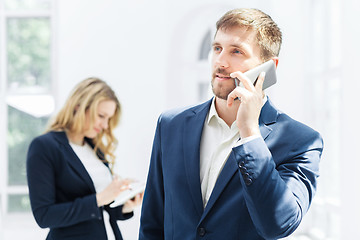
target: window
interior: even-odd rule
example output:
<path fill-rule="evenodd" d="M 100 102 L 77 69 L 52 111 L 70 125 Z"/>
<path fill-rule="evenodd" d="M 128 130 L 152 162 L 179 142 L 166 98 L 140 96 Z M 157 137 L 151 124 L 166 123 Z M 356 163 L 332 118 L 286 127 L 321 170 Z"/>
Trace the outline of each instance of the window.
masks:
<path fill-rule="evenodd" d="M 213 38 L 214 34 L 215 36 L 214 30 L 213 28 L 209 28 L 203 37 L 201 42 L 197 65 L 198 65 L 198 70 L 202 72 L 201 76 L 199 73 L 198 86 L 198 99 L 197 99 L 199 102 L 208 100 L 212 95 L 211 85 L 209 79 L 209 55 L 211 54 L 211 50 Z"/>
<path fill-rule="evenodd" d="M 0 177 L 1 211 L 4 216 L 22 213 L 30 213 L 30 207 L 26 177 L 26 155 L 29 144 L 33 138 L 43 132 L 49 117 L 54 110 L 53 83 L 53 40 L 53 10 L 54 0 L 0 0 L 0 117 L 1 148 L 0 155 Z"/>

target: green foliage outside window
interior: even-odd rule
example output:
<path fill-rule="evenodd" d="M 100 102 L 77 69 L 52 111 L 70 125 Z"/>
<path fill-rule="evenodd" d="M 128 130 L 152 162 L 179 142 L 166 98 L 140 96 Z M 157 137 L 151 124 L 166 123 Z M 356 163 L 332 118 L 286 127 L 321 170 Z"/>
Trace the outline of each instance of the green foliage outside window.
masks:
<path fill-rule="evenodd" d="M 42 92 L 49 92 L 51 84 L 50 27 L 50 22 L 48 18 L 9 18 L 7 21 L 7 64 L 8 88 L 20 94 L 24 88 L 27 94 L 35 94 L 39 93 L 38 89 Z M 48 119 L 47 117 L 37 118 L 10 106 L 8 108 L 8 171 L 8 185 L 26 185 L 26 155 L 28 147 L 32 139 L 44 131 Z M 32 92 L 35 87 L 36 91 Z M 20 89 L 21 91 L 15 91 Z"/>
<path fill-rule="evenodd" d="M 8 34 L 7 47 L 7 57 L 8 63 L 7 67 L 8 73 L 8 85 L 10 89 L 14 89 L 35 86 L 40 86 L 48 90 L 50 89 L 51 68 L 50 67 L 50 23 L 48 18 L 10 18 L 7 22 L 7 30 Z"/>
<path fill-rule="evenodd" d="M 15 194 L 13 195 L 9 195 L 8 198 L 9 205 L 8 206 L 8 212 L 29 212 L 31 209 L 30 202 L 29 198 L 27 194 Z"/>
<path fill-rule="evenodd" d="M 8 177 L 9 185 L 26 185 L 26 156 L 29 145 L 32 139 L 37 136 L 44 132 L 47 124 L 48 119 L 47 117 L 37 118 L 16 109 L 12 107 L 8 107 L 8 160 Z"/>

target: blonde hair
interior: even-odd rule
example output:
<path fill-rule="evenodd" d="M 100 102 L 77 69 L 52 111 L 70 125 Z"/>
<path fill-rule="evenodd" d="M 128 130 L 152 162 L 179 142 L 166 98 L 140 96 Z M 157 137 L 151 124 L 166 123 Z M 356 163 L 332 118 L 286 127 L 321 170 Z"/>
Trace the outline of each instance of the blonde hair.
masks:
<path fill-rule="evenodd" d="M 227 29 L 233 27 L 245 27 L 249 30 L 255 31 L 256 33 L 257 43 L 260 48 L 261 52 L 261 57 L 264 62 L 271 59 L 273 57 L 279 56 L 282 40 L 282 35 L 281 31 L 277 25 L 270 16 L 259 10 L 255 9 L 240 8 L 238 9 L 234 9 L 229 11 L 217 21 L 216 26 L 216 30 L 223 29 Z"/>
<path fill-rule="evenodd" d="M 77 84 L 70 95 L 62 108 L 55 117 L 51 121 L 47 131 L 68 131 L 76 134 L 84 131 L 85 125 L 85 115 L 86 111 L 89 111 L 90 121 L 90 125 L 94 124 L 94 120 L 97 113 L 97 108 L 100 102 L 106 100 L 113 100 L 116 104 L 116 109 L 114 115 L 109 119 L 108 128 L 104 130 L 92 139 L 87 139 L 90 143 L 101 160 L 111 164 L 111 169 L 113 168 L 115 161 L 114 151 L 118 142 L 113 133 L 113 129 L 118 125 L 120 117 L 121 106 L 114 92 L 107 83 L 100 79 L 92 77 L 84 80 Z"/>

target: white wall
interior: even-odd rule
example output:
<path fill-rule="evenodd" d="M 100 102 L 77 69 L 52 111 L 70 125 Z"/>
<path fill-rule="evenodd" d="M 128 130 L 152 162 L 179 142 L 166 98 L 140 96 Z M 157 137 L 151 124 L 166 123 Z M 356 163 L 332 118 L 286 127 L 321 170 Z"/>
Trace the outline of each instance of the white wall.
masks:
<path fill-rule="evenodd" d="M 359 237 L 360 193 L 360 182 L 359 171 L 360 163 L 359 148 L 360 140 L 359 142 L 360 131 L 359 118 L 360 114 L 359 101 L 360 77 L 358 72 L 359 66 L 359 61 L 358 57 L 360 53 L 360 28 L 355 26 L 358 25 L 353 13 L 360 11 L 360 2 L 355 0 L 344 1 L 341 6 L 344 11 L 343 32 L 342 52 L 344 65 L 342 78 L 341 121 L 341 135 L 340 139 L 341 149 L 341 159 L 339 159 L 341 170 L 341 198 L 342 202 L 341 209 L 341 220 L 342 232 L 341 239 L 355 239 Z"/>

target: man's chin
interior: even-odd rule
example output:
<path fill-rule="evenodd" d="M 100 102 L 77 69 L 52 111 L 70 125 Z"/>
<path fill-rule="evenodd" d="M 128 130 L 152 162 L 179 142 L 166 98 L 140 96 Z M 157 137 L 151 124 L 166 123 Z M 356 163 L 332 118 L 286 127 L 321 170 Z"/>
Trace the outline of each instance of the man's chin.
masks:
<path fill-rule="evenodd" d="M 227 92 L 221 91 L 223 92 L 217 91 L 213 89 L 213 92 L 216 97 L 223 100 L 227 100 L 228 99 L 228 95 L 230 94 L 232 90 L 226 91 Z"/>
<path fill-rule="evenodd" d="M 219 95 L 215 94 L 215 97 L 219 98 L 217 99 L 227 100 L 228 96 L 229 95 L 223 96 L 224 95 Z"/>
<path fill-rule="evenodd" d="M 212 90 L 215 96 L 220 99 L 226 100 L 228 99 L 228 95 L 235 89 L 235 82 L 233 86 L 227 86 L 223 84 L 215 83 L 214 79 L 212 82 Z"/>

